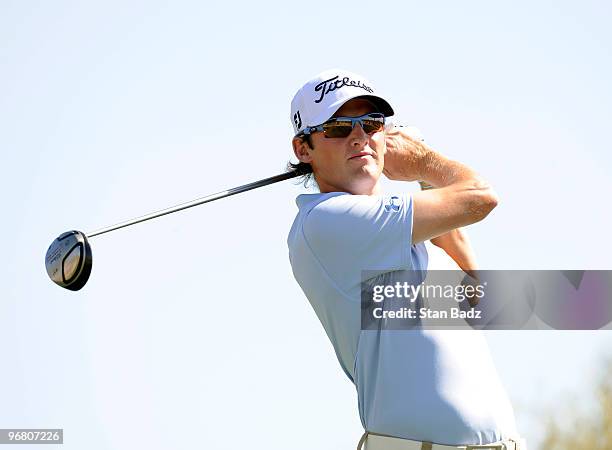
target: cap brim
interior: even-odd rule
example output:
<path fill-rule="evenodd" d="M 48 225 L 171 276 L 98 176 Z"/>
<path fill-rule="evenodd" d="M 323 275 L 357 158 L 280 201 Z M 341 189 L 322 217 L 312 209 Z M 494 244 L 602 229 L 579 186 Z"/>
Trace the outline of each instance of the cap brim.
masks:
<path fill-rule="evenodd" d="M 359 96 L 354 98 L 363 98 L 371 102 L 378 108 L 379 112 L 383 113 L 385 117 L 394 116 L 394 110 L 388 102 L 382 98 L 377 96 L 368 95 Z"/>
<path fill-rule="evenodd" d="M 394 110 L 388 102 L 381 97 L 370 95 L 361 95 L 353 97 L 344 98 L 332 103 L 327 111 L 331 110 L 334 113 L 327 112 L 314 119 L 316 123 L 311 124 L 307 124 L 307 126 L 315 126 L 325 122 L 335 115 L 338 110 L 347 102 L 354 99 L 366 99 L 375 105 L 379 112 L 383 113 L 387 117 L 394 115 Z"/>

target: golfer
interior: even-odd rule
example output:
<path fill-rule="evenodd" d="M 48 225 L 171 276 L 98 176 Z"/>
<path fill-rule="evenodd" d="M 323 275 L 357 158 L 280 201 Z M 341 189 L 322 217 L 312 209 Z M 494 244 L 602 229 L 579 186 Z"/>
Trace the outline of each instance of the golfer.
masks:
<path fill-rule="evenodd" d="M 442 248 L 467 272 L 476 269 L 472 251 L 460 228 L 484 219 L 498 203 L 497 195 L 482 177 L 464 164 L 450 160 L 410 135 L 404 128 L 385 126 L 386 118 L 394 114 L 393 108 L 367 79 L 341 69 L 322 72 L 297 91 L 291 104 L 291 118 L 294 130 L 293 151 L 299 162 L 291 166 L 315 181 L 320 193 L 298 195 L 296 202 L 299 210 L 288 236 L 289 256 L 294 275 L 320 320 L 333 346 L 341 367 L 356 388 L 360 418 L 365 431 L 356 447 L 371 450 L 399 450 L 486 449 L 525 450 L 525 446 L 517 431 L 512 407 L 496 371 L 483 335 L 475 330 L 361 330 L 361 270 L 376 270 L 390 276 L 409 270 L 427 270 L 428 257 L 424 242 L 428 240 Z M 420 181 L 433 188 L 411 194 L 404 192 L 384 193 L 379 179 L 383 173 L 391 180 Z"/>

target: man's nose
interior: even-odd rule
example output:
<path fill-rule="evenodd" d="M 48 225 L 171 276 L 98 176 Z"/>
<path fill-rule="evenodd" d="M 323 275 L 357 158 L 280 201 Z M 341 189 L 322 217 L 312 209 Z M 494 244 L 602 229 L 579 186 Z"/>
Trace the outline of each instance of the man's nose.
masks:
<path fill-rule="evenodd" d="M 367 143 L 369 138 L 368 134 L 362 128 L 361 124 L 357 123 L 353 128 L 350 135 L 351 141 L 350 141 L 352 145 L 356 145 L 363 144 Z"/>

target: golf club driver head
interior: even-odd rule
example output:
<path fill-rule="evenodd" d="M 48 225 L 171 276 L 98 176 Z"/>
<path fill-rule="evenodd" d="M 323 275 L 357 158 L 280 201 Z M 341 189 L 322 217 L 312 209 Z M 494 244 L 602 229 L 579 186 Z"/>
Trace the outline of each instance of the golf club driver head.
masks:
<path fill-rule="evenodd" d="M 89 278 L 92 266 L 92 253 L 90 245 L 86 236 L 83 232 L 73 230 L 62 234 L 52 242 L 46 254 L 45 263 L 48 275 L 53 282 L 62 287 L 74 291 L 80 290 L 85 285 Z"/>

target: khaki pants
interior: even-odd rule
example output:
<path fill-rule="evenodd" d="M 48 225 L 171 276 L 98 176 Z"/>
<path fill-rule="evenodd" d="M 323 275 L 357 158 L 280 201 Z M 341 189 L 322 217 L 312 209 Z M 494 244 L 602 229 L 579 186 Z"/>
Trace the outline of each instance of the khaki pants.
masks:
<path fill-rule="evenodd" d="M 526 450 L 525 439 L 510 439 L 489 444 L 475 445 L 452 446 L 437 444 L 429 442 L 423 442 L 403 439 L 366 431 L 362 436 L 357 446 L 357 450 Z"/>

